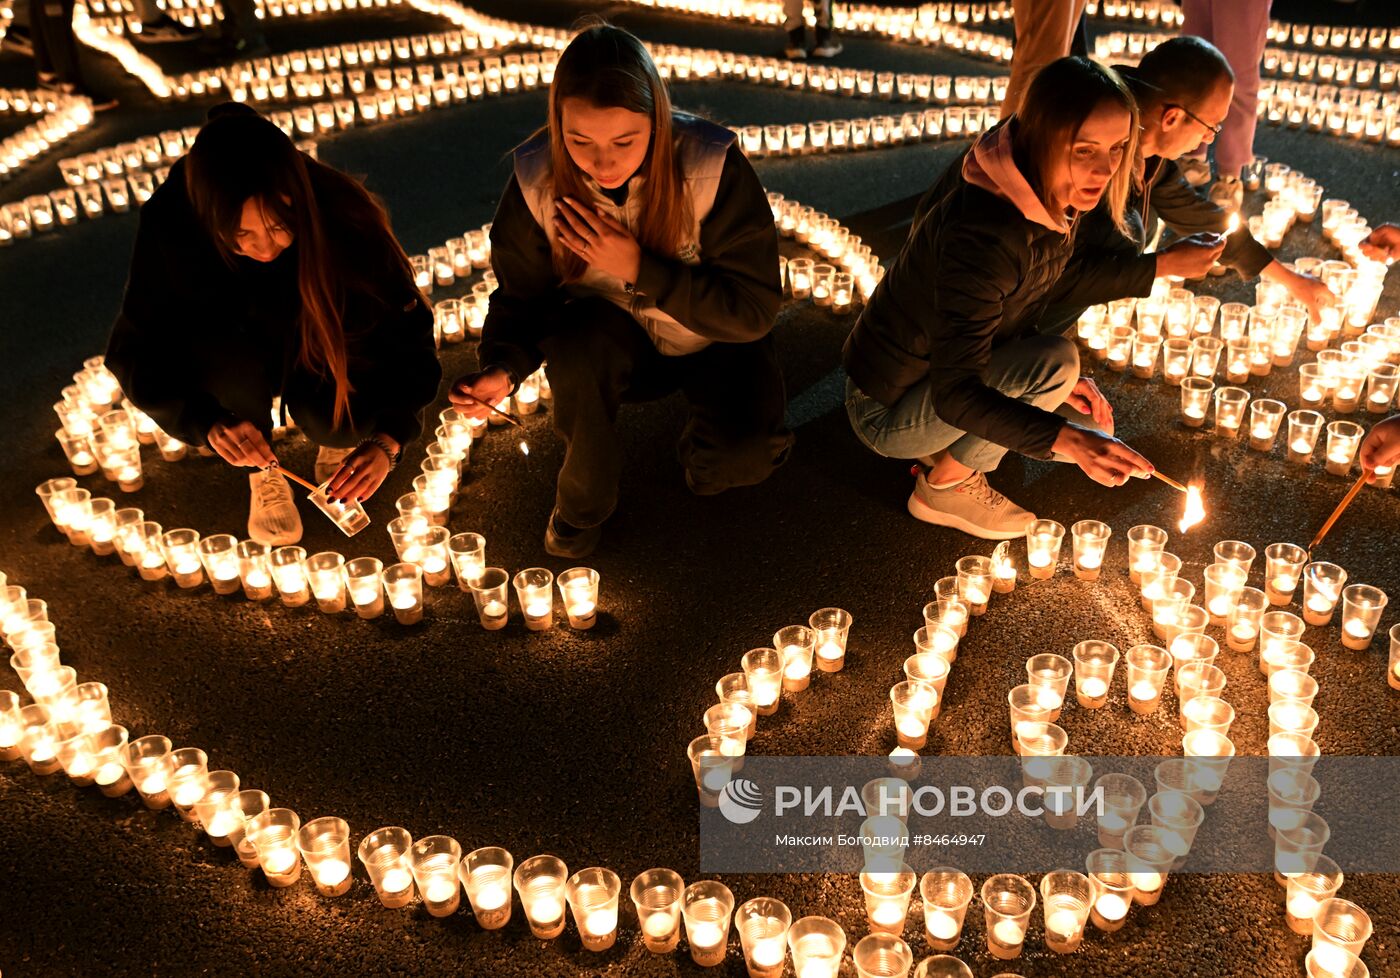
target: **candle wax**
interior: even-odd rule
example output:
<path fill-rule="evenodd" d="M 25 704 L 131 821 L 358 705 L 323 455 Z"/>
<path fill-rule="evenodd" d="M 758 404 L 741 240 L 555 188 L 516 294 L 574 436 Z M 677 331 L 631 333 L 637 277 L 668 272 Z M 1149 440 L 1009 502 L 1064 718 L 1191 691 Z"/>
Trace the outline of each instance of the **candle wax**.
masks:
<path fill-rule="evenodd" d="M 400 893 L 413 885 L 412 877 L 407 870 L 400 868 L 391 868 L 384 873 L 381 880 L 381 890 L 390 893 Z"/>
<path fill-rule="evenodd" d="M 755 942 L 750 953 L 754 965 L 763 968 L 773 967 L 782 963 L 785 955 L 785 948 L 782 940 L 777 938 L 763 938 Z"/>
<path fill-rule="evenodd" d="M 542 923 L 552 923 L 560 919 L 563 914 L 563 905 L 556 896 L 544 896 L 536 899 L 529 908 L 529 914 L 532 920 Z"/>
<path fill-rule="evenodd" d="M 406 589 L 396 589 L 391 598 L 391 604 L 397 610 L 404 611 L 412 609 L 419 603 L 418 595 Z"/>
<path fill-rule="evenodd" d="M 1035 699 L 1038 706 L 1045 711 L 1053 711 L 1060 708 L 1063 704 L 1063 696 L 1055 690 L 1049 687 L 1042 686 L 1035 689 Z"/>
<path fill-rule="evenodd" d="M 940 941 L 948 941 L 957 937 L 961 928 L 960 923 L 954 915 L 942 910 L 935 910 L 926 914 L 926 928 L 933 938 Z"/>
<path fill-rule="evenodd" d="M 1329 598 L 1321 594 L 1314 594 L 1308 599 L 1307 604 L 1309 610 L 1321 614 L 1329 611 L 1335 606 L 1335 599 Z"/>
<path fill-rule="evenodd" d="M 890 926 L 902 924 L 905 918 L 907 907 L 896 901 L 882 901 L 875 906 L 870 914 L 871 921 L 877 925 L 884 926 Z"/>
<path fill-rule="evenodd" d="M 1136 888 L 1143 893 L 1152 893 L 1161 887 L 1164 882 L 1162 875 L 1155 872 L 1137 872 L 1129 874 Z"/>
<path fill-rule="evenodd" d="M 1319 902 L 1314 897 L 1306 893 L 1296 893 L 1287 898 L 1287 911 L 1293 917 L 1304 920 L 1311 920 Z"/>
<path fill-rule="evenodd" d="M 457 880 L 439 877 L 433 877 L 428 882 L 424 892 L 425 901 L 433 903 L 444 903 L 452 899 L 457 890 Z"/>
<path fill-rule="evenodd" d="M 1108 687 L 1106 681 L 1098 677 L 1089 677 L 1078 682 L 1078 690 L 1085 698 L 1094 699 L 1102 697 L 1107 693 Z"/>
<path fill-rule="evenodd" d="M 1104 555 L 1100 552 L 1091 550 L 1085 552 L 1080 555 L 1079 562 L 1080 566 L 1085 569 L 1095 569 L 1101 567 Z"/>
<path fill-rule="evenodd" d="M 1280 574 L 1275 577 L 1271 583 L 1274 590 L 1283 593 L 1288 593 L 1293 591 L 1297 585 L 1297 581 L 1296 577 L 1285 574 Z"/>
<path fill-rule="evenodd" d="M 918 716 L 903 716 L 897 723 L 897 728 L 900 734 L 911 739 L 916 739 L 925 735 L 927 731 L 927 723 Z"/>
<path fill-rule="evenodd" d="M 818 655 L 825 659 L 833 660 L 840 658 L 844 655 L 844 650 L 835 640 L 828 640 L 821 645 L 818 650 Z"/>
<path fill-rule="evenodd" d="M 508 891 L 504 886 L 497 884 L 487 884 L 480 887 L 476 892 L 473 902 L 480 911 L 495 911 L 506 904 L 508 897 Z"/>
<path fill-rule="evenodd" d="M 212 837 L 225 837 L 232 833 L 242 822 L 242 817 L 230 810 L 222 810 L 215 813 L 211 818 L 206 828 L 208 834 Z"/>
<path fill-rule="evenodd" d="M 725 938 L 725 933 L 717 924 L 708 922 L 689 923 L 687 928 L 689 941 L 693 947 L 710 948 L 720 944 Z M 701 901 L 707 903 L 714 901 Z"/>
<path fill-rule="evenodd" d="M 1032 566 L 1039 568 L 1047 567 L 1053 561 L 1050 552 L 1039 550 L 1028 553 L 1028 563 Z"/>
<path fill-rule="evenodd" d="M 248 571 L 245 582 L 248 588 L 255 590 L 260 590 L 266 588 L 272 583 L 268 572 L 260 569 L 253 569 Z"/>
<path fill-rule="evenodd" d="M 653 913 L 644 918 L 642 929 L 646 936 L 655 939 L 661 939 L 668 938 L 673 932 L 675 928 L 675 920 L 669 913 Z"/>
<path fill-rule="evenodd" d="M 1155 698 L 1158 694 L 1157 688 L 1150 682 L 1143 680 L 1135 683 L 1131 686 L 1130 693 L 1131 698 L 1141 701 L 1149 701 Z"/>
<path fill-rule="evenodd" d="M 992 936 L 996 942 L 1009 946 L 1017 946 L 1023 942 L 1025 934 L 1024 928 L 1018 921 L 1010 919 L 1001 919 L 996 922 L 992 929 Z"/>
<path fill-rule="evenodd" d="M 124 767 L 120 763 L 109 761 L 99 767 L 95 775 L 95 779 L 98 784 L 104 786 L 113 784 L 120 780 L 125 771 Z M 3 736 L 0 736 L 0 745 L 3 745 Z"/>
<path fill-rule="evenodd" d="M 330 887 L 335 886 L 342 882 L 350 873 L 350 866 L 346 861 L 336 858 L 330 858 L 320 861 L 313 865 L 313 872 L 317 882 L 324 886 Z"/>
<path fill-rule="evenodd" d="M 1046 930 L 1048 934 L 1064 937 L 1073 937 L 1080 931 L 1081 925 L 1079 915 L 1072 909 L 1058 909 L 1050 912 L 1046 918 Z"/>
<path fill-rule="evenodd" d="M 1251 641 L 1257 636 L 1257 629 L 1246 623 L 1241 622 L 1231 626 L 1230 632 L 1232 637 L 1238 642 L 1242 643 Z"/>
<path fill-rule="evenodd" d="M 1212 599 L 1208 605 L 1208 609 L 1211 616 L 1215 618 L 1222 618 L 1227 617 L 1231 608 L 1231 603 L 1228 596 L 1221 596 Z"/>
<path fill-rule="evenodd" d="M 581 618 L 586 617 L 594 612 L 596 606 L 592 601 L 584 600 L 570 605 L 568 608 L 569 615 L 576 618 Z"/>
<path fill-rule="evenodd" d="M 1353 619 L 1346 622 L 1344 630 L 1350 637 L 1358 639 L 1365 639 L 1371 635 L 1371 628 L 1366 622 L 1359 619 Z"/>
<path fill-rule="evenodd" d="M 482 613 L 487 617 L 493 618 L 503 616 L 506 612 L 506 605 L 502 602 L 497 600 L 493 600 L 487 602 L 482 608 Z"/>
<path fill-rule="evenodd" d="M 1104 893 L 1098 897 L 1095 903 L 1095 908 L 1099 915 L 1108 921 L 1116 921 L 1125 917 L 1129 909 L 1126 900 L 1121 896 L 1115 893 Z"/>
<path fill-rule="evenodd" d="M 262 861 L 263 872 L 277 875 L 287 872 L 296 864 L 297 858 L 296 853 L 289 849 L 275 849 L 270 852 L 260 854 Z"/>
<path fill-rule="evenodd" d="M 145 777 L 138 785 L 139 790 L 146 795 L 158 795 L 166 789 L 166 781 L 163 775 L 157 773 Z"/>
<path fill-rule="evenodd" d="M 525 606 L 525 614 L 532 618 L 538 618 L 548 616 L 551 610 L 551 604 L 546 600 L 535 599 Z"/>

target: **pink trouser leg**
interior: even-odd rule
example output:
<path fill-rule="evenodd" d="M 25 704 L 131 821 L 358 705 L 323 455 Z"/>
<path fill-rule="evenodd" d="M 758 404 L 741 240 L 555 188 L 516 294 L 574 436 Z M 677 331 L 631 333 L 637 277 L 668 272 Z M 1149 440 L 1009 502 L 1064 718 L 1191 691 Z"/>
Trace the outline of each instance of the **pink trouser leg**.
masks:
<path fill-rule="evenodd" d="M 1239 176 L 1241 169 L 1253 158 L 1253 139 L 1256 126 L 1261 63 L 1265 44 L 1272 0 L 1182 0 L 1183 19 L 1182 34 L 1202 36 L 1221 50 L 1235 73 L 1234 97 L 1221 134 L 1214 139 L 1217 171 L 1220 176 Z"/>
<path fill-rule="evenodd" d="M 1076 27 L 1088 0 L 1014 0 L 1015 43 L 1014 52 L 1006 98 L 1002 104 L 1001 113 L 1002 119 L 1019 108 L 1020 102 L 1035 73 L 1047 64 L 1068 54 Z"/>

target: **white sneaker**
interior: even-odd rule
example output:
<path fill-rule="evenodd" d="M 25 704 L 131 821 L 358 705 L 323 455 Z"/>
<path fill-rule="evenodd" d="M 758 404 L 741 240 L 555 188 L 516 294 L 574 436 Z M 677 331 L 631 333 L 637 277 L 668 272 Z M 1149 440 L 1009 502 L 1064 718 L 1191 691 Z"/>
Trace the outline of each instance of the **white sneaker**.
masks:
<path fill-rule="evenodd" d="M 248 532 L 250 538 L 267 546 L 283 546 L 298 542 L 302 536 L 303 528 L 291 489 L 285 477 L 276 470 L 252 472 L 249 476 L 251 496 Z"/>
<path fill-rule="evenodd" d="M 808 54 L 805 47 L 789 46 L 784 49 L 784 55 L 787 60 L 807 60 Z"/>
<path fill-rule="evenodd" d="M 812 51 L 812 56 L 818 58 L 827 59 L 832 58 L 840 54 L 844 49 L 842 43 L 833 37 L 825 40 L 818 44 Z"/>
<path fill-rule="evenodd" d="M 315 477 L 318 485 L 322 485 L 330 479 L 339 469 L 347 457 L 353 452 L 355 448 L 333 448 L 319 445 L 315 463 Z"/>
<path fill-rule="evenodd" d="M 974 473 L 956 486 L 938 489 L 929 484 L 924 472 L 920 470 L 915 473 L 916 482 L 907 504 L 908 511 L 917 519 L 931 524 L 950 527 L 983 539 L 994 540 L 1014 539 L 1023 535 L 1028 524 L 1036 519 L 1035 515 L 1018 506 L 991 487 L 982 473 Z"/>
<path fill-rule="evenodd" d="M 1210 183 L 1212 176 L 1209 161 L 1192 157 L 1180 157 L 1177 161 L 1178 165 L 1188 182 L 1193 186 L 1200 187 Z"/>
<path fill-rule="evenodd" d="M 1210 201 L 1225 210 L 1232 213 L 1238 213 L 1242 205 L 1244 188 L 1243 183 L 1239 177 L 1223 176 L 1212 184 L 1208 194 Z"/>

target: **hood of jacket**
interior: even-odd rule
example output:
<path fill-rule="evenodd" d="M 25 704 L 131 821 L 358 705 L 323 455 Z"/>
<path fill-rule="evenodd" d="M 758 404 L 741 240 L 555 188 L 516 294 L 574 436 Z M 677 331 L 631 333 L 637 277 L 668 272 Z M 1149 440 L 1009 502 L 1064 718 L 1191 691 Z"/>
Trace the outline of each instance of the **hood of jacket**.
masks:
<path fill-rule="evenodd" d="M 1014 119 L 998 126 L 980 136 L 963 159 L 962 177 L 970 184 L 992 193 L 1014 205 L 1026 220 L 1062 234 L 1068 234 L 1071 226 L 1065 217 L 1052 215 L 1016 165 L 1013 154 Z"/>

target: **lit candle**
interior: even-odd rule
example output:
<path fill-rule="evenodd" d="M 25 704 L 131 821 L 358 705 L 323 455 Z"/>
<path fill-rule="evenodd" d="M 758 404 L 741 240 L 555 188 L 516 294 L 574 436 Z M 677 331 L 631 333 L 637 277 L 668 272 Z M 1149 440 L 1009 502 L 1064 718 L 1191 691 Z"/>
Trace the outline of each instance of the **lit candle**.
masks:
<path fill-rule="evenodd" d="M 1077 683 L 1077 688 L 1082 697 L 1089 700 L 1098 700 L 1107 695 L 1108 685 L 1103 679 L 1096 677 L 1089 677 Z"/>
<path fill-rule="evenodd" d="M 1102 894 L 1095 900 L 1094 909 L 1096 914 L 1111 923 L 1125 918 L 1129 908 L 1126 900 L 1118 894 L 1110 892 Z"/>
<path fill-rule="evenodd" d="M 961 929 L 960 921 L 953 915 L 943 910 L 934 910 L 926 915 L 926 926 L 929 933 L 932 938 L 939 941 L 950 941 L 957 938 Z"/>

